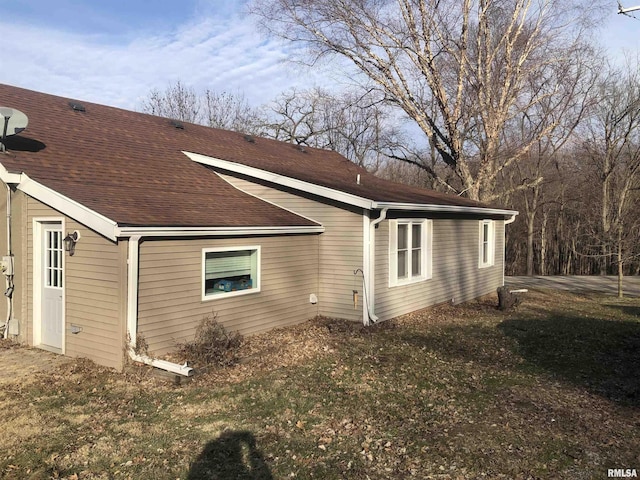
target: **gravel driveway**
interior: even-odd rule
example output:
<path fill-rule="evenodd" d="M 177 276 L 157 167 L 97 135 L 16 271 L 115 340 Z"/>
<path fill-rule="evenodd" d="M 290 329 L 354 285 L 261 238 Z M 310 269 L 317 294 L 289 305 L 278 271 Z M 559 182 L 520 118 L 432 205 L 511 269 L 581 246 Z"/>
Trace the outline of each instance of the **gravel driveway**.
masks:
<path fill-rule="evenodd" d="M 505 279 L 505 285 L 514 289 L 526 288 L 530 289 L 543 288 L 556 289 L 580 292 L 596 292 L 608 294 L 617 295 L 617 276 L 535 276 L 531 277 L 525 276 L 507 276 Z M 640 297 L 640 276 L 629 276 L 623 278 L 623 288 L 625 296 L 634 297 Z"/>

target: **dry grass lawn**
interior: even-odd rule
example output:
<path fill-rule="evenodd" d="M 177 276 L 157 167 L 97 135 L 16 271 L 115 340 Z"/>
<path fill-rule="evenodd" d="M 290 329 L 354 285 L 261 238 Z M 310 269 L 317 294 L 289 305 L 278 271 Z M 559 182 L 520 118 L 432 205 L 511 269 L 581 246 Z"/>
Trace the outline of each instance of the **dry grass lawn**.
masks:
<path fill-rule="evenodd" d="M 355 479 L 476 479 L 603 479 L 609 468 L 636 468 L 640 473 L 640 301 L 552 292 L 530 292 L 516 312 L 497 312 L 494 298 L 458 306 L 442 305 L 369 328 L 323 318 L 246 340 L 240 352 L 245 361 L 233 367 L 201 373 L 191 382 L 178 386 L 156 379 L 147 367 L 131 365 L 123 375 L 83 360 L 73 360 L 45 372 L 13 380 L 4 377 L 0 394 L 0 477 L 10 479 L 178 479 L 278 479 L 282 478 Z"/>

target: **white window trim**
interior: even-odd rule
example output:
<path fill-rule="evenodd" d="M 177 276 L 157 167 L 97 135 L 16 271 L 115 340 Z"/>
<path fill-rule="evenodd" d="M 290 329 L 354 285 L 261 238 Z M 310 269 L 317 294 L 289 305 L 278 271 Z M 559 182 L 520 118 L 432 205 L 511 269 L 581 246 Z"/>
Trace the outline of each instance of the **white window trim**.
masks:
<path fill-rule="evenodd" d="M 258 293 L 261 291 L 261 247 L 256 245 L 252 246 L 224 247 L 206 248 L 202 249 L 201 278 L 201 289 L 202 301 L 206 301 L 217 300 L 246 295 Z M 256 285 L 250 289 L 206 295 L 206 254 L 209 253 L 228 252 L 239 251 L 250 251 L 254 249 L 257 253 L 256 268 Z"/>
<path fill-rule="evenodd" d="M 389 220 L 389 250 L 388 254 L 389 262 L 389 287 L 403 286 L 422 282 L 432 278 L 432 233 L 433 229 L 432 220 L 428 219 L 398 219 L 396 220 Z M 411 224 L 421 224 L 423 233 L 422 237 L 421 248 L 422 253 L 421 258 L 421 275 L 404 279 L 397 279 L 397 230 L 399 224 L 409 224 L 408 233 L 409 231 L 408 245 L 410 246 L 412 241 L 411 236 Z M 411 265 L 411 260 L 408 264 Z"/>
<path fill-rule="evenodd" d="M 494 266 L 495 262 L 495 220 L 481 220 L 479 224 L 478 267 L 481 268 L 488 268 Z M 488 257 L 486 262 L 483 261 L 484 253 L 484 226 L 489 225 L 488 232 Z"/>

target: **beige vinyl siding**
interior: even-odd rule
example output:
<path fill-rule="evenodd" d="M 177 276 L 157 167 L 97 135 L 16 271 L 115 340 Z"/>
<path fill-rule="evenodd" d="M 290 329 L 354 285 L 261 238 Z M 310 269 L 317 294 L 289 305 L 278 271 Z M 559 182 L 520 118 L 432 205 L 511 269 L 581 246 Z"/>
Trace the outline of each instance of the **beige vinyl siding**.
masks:
<path fill-rule="evenodd" d="M 495 221 L 495 261 L 492 267 L 478 268 L 480 235 L 479 220 L 467 219 L 434 219 L 432 225 L 432 277 L 425 281 L 403 286 L 389 287 L 389 221 L 383 221 L 376 231 L 376 315 L 385 320 L 432 305 L 452 300 L 456 303 L 464 302 L 495 291 L 503 282 L 504 244 L 504 221 Z"/>
<path fill-rule="evenodd" d="M 363 211 L 344 205 L 339 206 L 326 199 L 312 198 L 283 191 L 229 175 L 220 176 L 241 190 L 321 223 L 325 228 L 325 232 L 320 235 L 319 246 L 319 315 L 362 321 L 362 307 L 354 308 L 353 299 L 353 290 L 361 290 L 362 275 L 354 276 L 354 270 L 363 267 Z"/>
<path fill-rule="evenodd" d="M 125 318 L 122 304 L 126 304 L 126 299 L 123 295 L 123 285 L 126 285 L 126 269 L 126 249 L 67 217 L 64 220 L 63 236 L 77 229 L 81 236 L 73 256 L 65 255 L 65 323 L 66 337 L 65 354 L 72 356 L 79 356 L 88 358 L 102 365 L 120 369 L 123 361 L 124 331 Z M 28 260 L 27 271 L 29 288 L 27 304 L 29 323 L 33 321 L 33 229 L 33 218 L 63 218 L 63 215 L 34 199 L 27 197 L 27 231 Z M 80 327 L 83 331 L 73 335 L 70 330 L 72 324 Z M 32 339 L 32 329 L 29 333 Z"/>
<path fill-rule="evenodd" d="M 317 306 L 310 303 L 310 294 L 318 294 L 318 235 L 292 235 L 272 237 L 207 239 L 143 240 L 140 244 L 138 331 L 146 339 L 153 354 L 163 354 L 175 349 L 176 343 L 192 340 L 197 327 L 204 317 L 215 312 L 219 320 L 226 328 L 246 335 L 305 321 L 317 315 Z M 260 291 L 243 295 L 202 300 L 202 249 L 225 247 L 239 247 L 260 246 Z"/>

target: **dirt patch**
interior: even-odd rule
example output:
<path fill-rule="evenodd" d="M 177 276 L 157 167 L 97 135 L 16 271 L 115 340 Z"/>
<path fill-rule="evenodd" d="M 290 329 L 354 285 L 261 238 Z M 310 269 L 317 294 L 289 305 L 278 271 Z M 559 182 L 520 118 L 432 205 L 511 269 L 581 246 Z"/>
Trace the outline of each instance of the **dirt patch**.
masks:
<path fill-rule="evenodd" d="M 34 374 L 53 370 L 65 364 L 73 361 L 73 359 L 45 351 L 17 345 L 4 339 L 0 346 L 0 384 L 20 383 L 33 380 Z"/>

